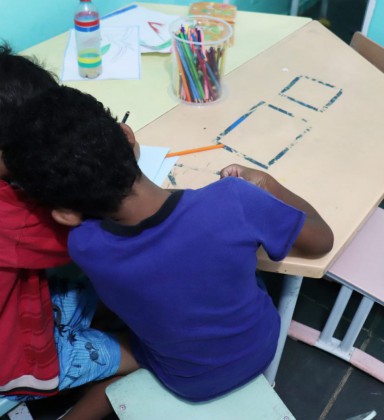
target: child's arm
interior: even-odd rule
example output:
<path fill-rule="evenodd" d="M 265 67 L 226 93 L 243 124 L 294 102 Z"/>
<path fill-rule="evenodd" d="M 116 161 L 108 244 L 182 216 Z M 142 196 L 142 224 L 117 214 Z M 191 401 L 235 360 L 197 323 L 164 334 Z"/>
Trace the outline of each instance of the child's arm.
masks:
<path fill-rule="evenodd" d="M 264 172 L 239 165 L 231 165 L 221 170 L 221 177 L 235 176 L 249 181 L 270 193 L 280 200 L 291 206 L 303 211 L 307 214 L 303 227 L 294 244 L 295 249 L 310 256 L 325 254 L 331 250 L 333 246 L 333 233 L 328 225 L 314 208 L 306 201 L 289 190 L 284 187 L 270 175 Z"/>

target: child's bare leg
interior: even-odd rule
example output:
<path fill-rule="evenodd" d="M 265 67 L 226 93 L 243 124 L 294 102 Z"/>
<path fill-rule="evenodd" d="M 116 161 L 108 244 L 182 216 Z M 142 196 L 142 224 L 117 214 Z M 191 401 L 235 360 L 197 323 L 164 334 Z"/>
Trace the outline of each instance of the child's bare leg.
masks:
<path fill-rule="evenodd" d="M 91 386 L 84 396 L 80 399 L 71 410 L 60 419 L 64 420 L 101 420 L 113 412 L 112 407 L 106 395 L 105 391 L 108 385 L 123 377 L 121 376 L 115 376 L 99 382 L 98 382 Z"/>
<path fill-rule="evenodd" d="M 114 411 L 106 395 L 105 391 L 108 385 L 114 382 L 127 374 L 139 369 L 139 367 L 131 352 L 127 335 L 119 336 L 120 340 L 121 358 L 119 368 L 115 376 L 93 384 L 85 394 L 66 415 L 61 418 L 64 420 L 100 420 Z"/>

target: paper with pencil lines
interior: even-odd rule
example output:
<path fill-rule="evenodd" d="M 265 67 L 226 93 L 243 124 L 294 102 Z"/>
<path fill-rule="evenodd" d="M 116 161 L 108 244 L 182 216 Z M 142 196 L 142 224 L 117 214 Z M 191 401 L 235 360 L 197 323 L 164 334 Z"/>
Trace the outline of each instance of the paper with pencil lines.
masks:
<path fill-rule="evenodd" d="M 101 30 L 106 27 L 113 26 L 118 26 L 135 25 L 139 26 L 140 42 L 140 47 L 141 53 L 171 53 L 171 37 L 168 29 L 171 22 L 175 21 L 179 17 L 176 15 L 167 14 L 141 7 L 133 4 L 111 13 L 102 18 L 101 23 Z"/>
<path fill-rule="evenodd" d="M 141 60 L 139 44 L 139 30 L 138 26 L 127 26 L 125 27 L 106 27 L 101 30 L 102 70 L 101 75 L 97 77 L 97 80 L 116 79 L 141 79 Z M 61 80 L 66 81 L 89 80 L 80 76 L 78 72 L 76 43 L 75 38 L 75 31 L 71 30 L 67 47 L 65 52 L 63 70 Z"/>

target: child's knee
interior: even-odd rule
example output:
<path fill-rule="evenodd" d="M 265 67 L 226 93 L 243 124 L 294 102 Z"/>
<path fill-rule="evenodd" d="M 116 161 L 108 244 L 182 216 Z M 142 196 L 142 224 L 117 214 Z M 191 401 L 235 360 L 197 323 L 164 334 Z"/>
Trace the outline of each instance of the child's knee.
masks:
<path fill-rule="evenodd" d="M 131 348 L 129 340 L 129 334 L 125 333 L 118 333 L 118 337 L 120 344 L 121 356 L 119 368 L 116 374 L 125 375 L 131 373 L 140 368 L 140 367 L 133 354 Z"/>

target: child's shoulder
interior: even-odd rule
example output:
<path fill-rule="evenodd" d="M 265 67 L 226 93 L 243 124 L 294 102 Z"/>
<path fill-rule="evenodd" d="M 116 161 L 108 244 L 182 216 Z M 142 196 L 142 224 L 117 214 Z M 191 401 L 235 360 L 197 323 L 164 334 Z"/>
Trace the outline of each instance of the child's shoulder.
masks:
<path fill-rule="evenodd" d="M 15 205 L 19 205 L 20 203 L 24 203 L 28 201 L 23 191 L 18 188 L 13 186 L 9 183 L 1 179 L 0 180 L 0 203 L 5 201 L 9 203 L 14 203 Z"/>
<path fill-rule="evenodd" d="M 231 191 L 235 192 L 238 191 L 249 191 L 260 190 L 260 188 L 254 184 L 241 178 L 231 176 L 223 178 L 216 182 L 215 182 L 209 186 L 213 189 Z"/>
<path fill-rule="evenodd" d="M 0 179 L 0 190 L 7 189 L 11 188 L 10 184 L 2 179 Z"/>
<path fill-rule="evenodd" d="M 241 178 L 233 177 L 225 177 L 202 188 L 197 190 L 191 190 L 192 197 L 196 199 L 213 200 L 219 199 L 222 200 L 234 200 L 243 199 L 249 197 L 257 198 L 266 193 L 261 188 L 252 183 Z"/>
<path fill-rule="evenodd" d="M 239 184 L 240 183 L 244 182 L 244 180 L 239 178 L 234 177 L 230 176 L 232 177 L 226 177 L 214 182 L 208 186 L 214 189 L 219 189 L 236 188 Z"/>
<path fill-rule="evenodd" d="M 70 229 L 70 238 L 88 238 L 90 239 L 96 237 L 106 231 L 105 226 L 108 222 L 107 220 L 95 219 L 90 218 L 88 219 L 84 219 L 79 225 L 75 226 Z"/>

